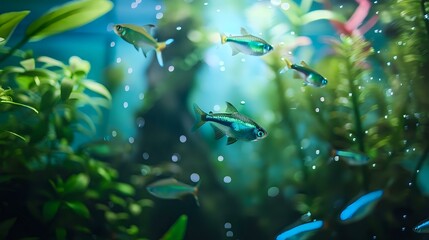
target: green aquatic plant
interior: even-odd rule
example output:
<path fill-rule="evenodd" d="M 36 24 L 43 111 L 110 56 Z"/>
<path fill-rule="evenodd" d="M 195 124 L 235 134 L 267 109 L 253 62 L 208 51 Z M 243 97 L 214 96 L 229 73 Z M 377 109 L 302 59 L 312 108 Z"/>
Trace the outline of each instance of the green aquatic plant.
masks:
<path fill-rule="evenodd" d="M 61 6 L 52 9 L 39 18 L 32 22 L 27 28 L 24 37 L 5 54 L 0 56 L 0 63 L 13 54 L 29 41 L 38 41 L 47 37 L 79 27 L 92 21 L 110 11 L 113 6 L 112 2 L 105 0 L 81 0 L 79 1 L 72 1 Z M 11 12 L 0 15 L 0 40 L 0 46 L 4 46 L 16 27 L 24 17 L 30 13 L 30 11 L 23 11 L 19 12 Z"/>

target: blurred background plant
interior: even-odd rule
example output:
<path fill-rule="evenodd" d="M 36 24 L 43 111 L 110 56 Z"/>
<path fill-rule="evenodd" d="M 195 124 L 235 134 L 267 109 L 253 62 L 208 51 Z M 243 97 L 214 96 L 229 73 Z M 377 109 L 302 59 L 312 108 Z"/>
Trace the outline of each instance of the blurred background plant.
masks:
<path fill-rule="evenodd" d="M 425 180 L 429 174 L 428 153 L 428 101 L 426 97 L 428 71 L 427 44 L 427 3 L 409 0 L 380 2 L 359 1 L 246 1 L 222 2 L 166 1 L 155 5 L 158 39 L 174 38 L 174 43 L 163 51 L 165 67 L 161 69 L 156 61 L 146 59 L 118 38 L 105 44 L 129 51 L 106 68 L 105 88 L 100 82 L 87 79 L 92 63 L 72 55 L 67 63 L 50 56 L 35 57 L 31 51 L 21 49 L 26 44 L 83 25 L 108 12 L 113 6 L 108 0 L 72 2 L 52 10 L 30 24 L 21 39 L 11 48 L 6 47 L 14 29 L 30 11 L 9 12 L 0 15 L 0 174 L 1 207 L 0 212 L 0 238 L 117 239 L 273 239 L 285 229 L 315 219 L 324 221 L 322 230 L 302 238 L 323 239 L 421 239 L 411 228 L 427 217 L 429 188 Z M 196 103 L 204 109 L 221 111 L 229 100 L 243 113 L 252 117 L 269 132 L 269 136 L 259 142 L 238 142 L 227 147 L 224 140 L 214 141 L 212 132 L 204 127 L 197 132 L 190 131 L 195 120 L 191 104 Z M 131 62 L 128 57 L 137 55 L 150 64 L 139 79 L 145 90 L 139 94 L 138 111 L 132 115 L 133 123 L 122 122 L 137 131 L 136 136 L 126 139 L 129 133 L 104 127 L 103 119 L 119 117 L 125 120 L 126 110 L 111 103 L 121 98 L 117 89 L 130 87 L 130 66 L 127 74 L 123 73 Z M 231 57 L 231 49 L 219 43 L 219 33 L 238 33 L 241 26 L 274 45 L 274 51 L 261 58 L 239 55 Z M 147 184 L 166 177 L 173 177 L 187 183 L 201 181 L 199 192 L 200 208 L 191 195 L 179 200 L 161 200 L 149 195 L 145 188 Z M 339 220 L 339 213 L 357 196 L 379 189 L 385 191 L 380 204 L 361 221 L 346 223 Z M 304 87 L 300 78 L 294 76 L 294 70 L 280 71 L 286 67 L 282 57 L 298 64 L 303 60 L 329 80 L 325 88 Z M 344 150 L 364 154 L 370 158 L 367 164 L 354 166 L 333 155 L 333 150 Z M 131 3 L 131 9 L 148 10 L 146 3 Z M 102 139 L 92 137 L 101 130 Z M 89 139 L 82 143 L 82 133 Z"/>

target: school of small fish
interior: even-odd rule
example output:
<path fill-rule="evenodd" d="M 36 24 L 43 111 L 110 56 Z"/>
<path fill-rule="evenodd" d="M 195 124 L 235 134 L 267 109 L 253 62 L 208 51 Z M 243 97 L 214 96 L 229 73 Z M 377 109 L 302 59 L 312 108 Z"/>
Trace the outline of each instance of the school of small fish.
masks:
<path fill-rule="evenodd" d="M 267 131 L 249 117 L 239 113 L 237 109 L 230 103 L 226 102 L 227 106 L 225 112 L 214 113 L 210 111 L 206 113 L 195 103 L 193 107 L 196 114 L 196 122 L 192 130 L 196 130 L 206 123 L 210 124 L 214 130 L 215 138 L 219 139 L 225 136 L 227 137 L 227 145 L 231 145 L 239 140 L 246 141 L 256 141 L 264 138 L 268 135 Z M 163 66 L 163 61 L 161 52 L 169 45 L 173 43 L 174 39 L 169 39 L 163 42 L 158 42 L 153 36 L 153 30 L 155 26 L 151 24 L 140 26 L 129 24 L 117 24 L 113 26 L 114 32 L 121 38 L 132 45 L 138 51 L 141 49 L 145 58 L 150 50 L 155 50 L 158 62 L 161 67 Z M 262 56 L 269 53 L 274 50 L 274 47 L 263 39 L 255 36 L 248 33 L 246 29 L 241 28 L 241 35 L 231 36 L 220 33 L 220 40 L 221 44 L 229 44 L 232 50 L 232 56 L 236 55 L 240 53 L 253 56 Z M 195 186 L 188 185 L 173 178 L 167 178 L 153 182 L 147 186 L 147 191 L 154 196 L 163 199 L 180 199 L 187 195 L 193 195 L 197 204 L 199 207 L 198 191 L 199 183 Z M 377 204 L 382 198 L 384 191 L 380 189 L 363 195 L 347 205 L 339 215 L 339 221 L 345 224 L 352 223 L 360 220 L 369 215 Z M 291 69 L 295 71 L 296 77 L 301 78 L 304 86 L 310 86 L 318 88 L 324 87 L 328 84 L 328 80 L 309 66 L 305 61 L 301 61 L 300 65 L 293 63 L 288 59 L 282 58 L 286 65 L 279 73 L 283 73 Z M 287 229 L 277 236 L 276 240 L 295 239 L 302 239 L 325 226 L 325 222 L 321 220 L 303 223 Z M 332 155 L 345 161 L 348 165 L 355 166 L 360 166 L 368 164 L 370 158 L 363 153 L 343 150 L 332 150 Z M 418 233 L 429 233 L 429 218 L 415 226 L 413 230 Z"/>

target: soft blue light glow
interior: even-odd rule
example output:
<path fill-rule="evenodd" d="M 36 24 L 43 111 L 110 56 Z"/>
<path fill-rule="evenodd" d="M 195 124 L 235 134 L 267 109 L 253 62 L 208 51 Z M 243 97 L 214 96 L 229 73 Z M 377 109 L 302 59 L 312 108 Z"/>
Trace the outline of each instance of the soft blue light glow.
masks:
<path fill-rule="evenodd" d="M 340 219 L 343 221 L 356 220 L 358 220 L 366 215 L 372 205 L 370 204 L 380 199 L 383 194 L 383 190 L 378 190 L 369 193 L 361 197 L 354 202 L 348 206 L 342 211 L 340 215 Z"/>
<path fill-rule="evenodd" d="M 323 221 L 319 220 L 320 221 L 316 221 L 308 223 L 302 224 L 286 231 L 281 234 L 277 236 L 276 240 L 284 240 L 302 233 L 319 229 L 320 228 L 323 226 Z"/>

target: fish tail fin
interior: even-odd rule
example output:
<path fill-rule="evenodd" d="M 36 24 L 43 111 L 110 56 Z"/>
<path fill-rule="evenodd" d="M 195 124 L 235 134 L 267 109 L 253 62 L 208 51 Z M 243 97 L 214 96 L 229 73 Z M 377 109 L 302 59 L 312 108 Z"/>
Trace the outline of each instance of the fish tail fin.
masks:
<path fill-rule="evenodd" d="M 281 74 L 292 68 L 292 63 L 286 58 L 281 58 L 283 62 L 284 61 L 286 64 L 286 65 L 280 72 Z"/>
<path fill-rule="evenodd" d="M 194 104 L 193 107 L 195 112 L 197 116 L 197 121 L 195 125 L 194 125 L 192 129 L 195 130 L 202 126 L 206 121 L 205 118 L 206 120 L 207 113 L 206 113 L 196 104 Z"/>
<path fill-rule="evenodd" d="M 193 193 L 196 203 L 199 208 L 200 205 L 198 196 L 199 188 L 199 187 L 201 183 L 201 181 L 198 181 L 197 185 L 194 187 L 194 193 Z"/>
<path fill-rule="evenodd" d="M 221 44 L 225 44 L 227 40 L 227 36 L 223 33 L 220 33 L 221 43 Z"/>
<path fill-rule="evenodd" d="M 156 49 L 156 54 L 159 65 L 162 67 L 163 65 L 162 50 L 166 48 L 167 45 L 171 44 L 174 40 L 175 39 L 168 39 L 167 41 L 158 43 L 158 47 Z"/>

